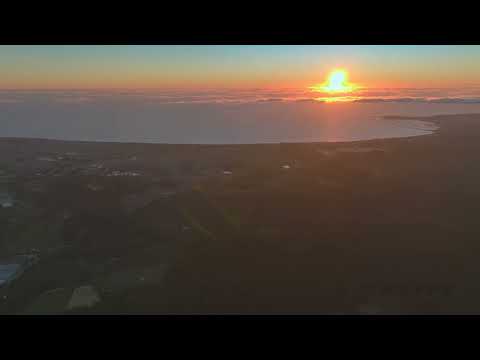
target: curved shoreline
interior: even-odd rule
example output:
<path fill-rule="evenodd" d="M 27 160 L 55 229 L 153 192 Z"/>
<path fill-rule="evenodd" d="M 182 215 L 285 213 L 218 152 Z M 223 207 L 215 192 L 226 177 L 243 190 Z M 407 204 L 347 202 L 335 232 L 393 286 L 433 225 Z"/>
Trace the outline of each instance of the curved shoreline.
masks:
<path fill-rule="evenodd" d="M 456 118 L 480 119 L 480 113 L 466 113 L 464 114 L 440 114 L 428 116 L 414 116 L 392 115 L 386 115 L 377 117 L 377 119 L 383 121 L 387 120 L 391 121 L 408 123 L 412 121 L 419 122 L 428 126 L 430 128 L 406 127 L 402 127 L 409 129 L 423 132 L 419 134 L 391 136 L 344 140 L 318 140 L 296 141 L 269 141 L 245 143 L 226 143 L 195 143 L 193 142 L 187 143 L 144 141 L 101 140 L 79 139 L 69 139 L 40 137 L 18 136 L 0 136 L 0 140 L 51 141 L 58 142 L 92 144 L 120 144 L 153 145 L 198 146 L 230 146 L 292 144 L 336 144 L 369 141 L 375 141 L 399 139 L 407 139 L 436 134 L 446 125 L 455 123 Z"/>
<path fill-rule="evenodd" d="M 13 136 L 4 137 L 0 136 L 0 139 L 7 139 L 41 141 L 50 141 L 76 143 L 88 143 L 123 144 L 138 144 L 161 145 L 174 145 L 178 146 L 182 145 L 187 146 L 191 145 L 196 146 L 217 146 L 262 145 L 289 144 L 317 144 L 326 143 L 330 144 L 335 143 L 346 143 L 367 141 L 384 140 L 410 138 L 434 134 L 440 127 L 435 123 L 417 119 L 409 118 L 401 120 L 421 122 L 430 126 L 435 126 L 435 128 L 424 128 L 400 126 L 399 128 L 416 131 L 421 133 L 405 135 L 401 134 L 397 136 L 377 136 L 347 139 L 329 140 L 313 140 L 271 141 L 243 142 L 202 142 L 198 143 L 190 142 L 167 142 L 145 141 L 101 140 L 79 139 L 46 138 L 43 137 Z M 396 121 L 401 119 L 393 119 L 381 117 L 382 121 L 388 120 L 392 120 Z"/>

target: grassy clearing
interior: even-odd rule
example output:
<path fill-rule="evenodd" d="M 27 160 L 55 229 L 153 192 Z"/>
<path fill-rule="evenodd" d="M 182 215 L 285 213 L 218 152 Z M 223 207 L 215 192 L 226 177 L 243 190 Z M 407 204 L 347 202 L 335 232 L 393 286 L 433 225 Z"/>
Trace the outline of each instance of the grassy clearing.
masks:
<path fill-rule="evenodd" d="M 69 301 L 72 294 L 73 290 L 72 288 L 59 288 L 52 290 L 48 291 L 42 294 L 29 305 L 23 314 L 57 314 L 65 312 Z"/>

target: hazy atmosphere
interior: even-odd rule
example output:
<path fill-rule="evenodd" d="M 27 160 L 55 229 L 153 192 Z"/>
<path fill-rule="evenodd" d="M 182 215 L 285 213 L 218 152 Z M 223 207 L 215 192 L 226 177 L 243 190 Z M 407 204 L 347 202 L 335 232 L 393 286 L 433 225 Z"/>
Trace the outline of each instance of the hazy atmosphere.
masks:
<path fill-rule="evenodd" d="M 480 256 L 478 216 L 480 209 L 480 46 L 56 46 L 0 46 L 0 314 L 97 314 L 338 314 L 480 314 Z"/>
<path fill-rule="evenodd" d="M 429 115 L 477 112 L 480 108 L 480 72 L 476 64 L 480 61 L 480 49 L 475 46 L 0 46 L 0 135 L 10 137 L 33 137 L 70 140 L 211 144 L 225 144 L 318 141 L 341 141 L 428 134 L 429 127 L 380 121 L 379 117 L 391 115 Z"/>

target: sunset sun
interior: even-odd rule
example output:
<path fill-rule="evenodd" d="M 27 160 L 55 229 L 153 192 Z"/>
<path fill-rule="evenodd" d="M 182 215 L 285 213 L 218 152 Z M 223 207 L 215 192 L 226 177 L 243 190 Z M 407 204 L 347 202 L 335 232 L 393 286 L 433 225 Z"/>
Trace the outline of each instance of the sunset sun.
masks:
<path fill-rule="evenodd" d="M 309 88 L 317 92 L 336 93 L 349 93 L 355 90 L 357 86 L 353 84 L 348 82 L 348 74 L 346 70 L 340 69 L 335 69 L 328 75 L 327 80 L 323 83 L 314 85 Z"/>

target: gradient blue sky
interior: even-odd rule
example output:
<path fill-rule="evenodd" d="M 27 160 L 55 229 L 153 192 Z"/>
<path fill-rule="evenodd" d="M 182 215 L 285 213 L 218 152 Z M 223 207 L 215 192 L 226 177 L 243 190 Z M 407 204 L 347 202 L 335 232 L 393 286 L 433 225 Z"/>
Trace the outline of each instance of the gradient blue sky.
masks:
<path fill-rule="evenodd" d="M 343 67 L 349 71 L 351 81 L 370 87 L 460 87 L 480 85 L 480 46 L 59 46 L 0 46 L 0 89 L 148 89 L 183 88 L 188 89 L 211 88 L 303 88 L 324 81 L 326 75 L 332 68 Z"/>

